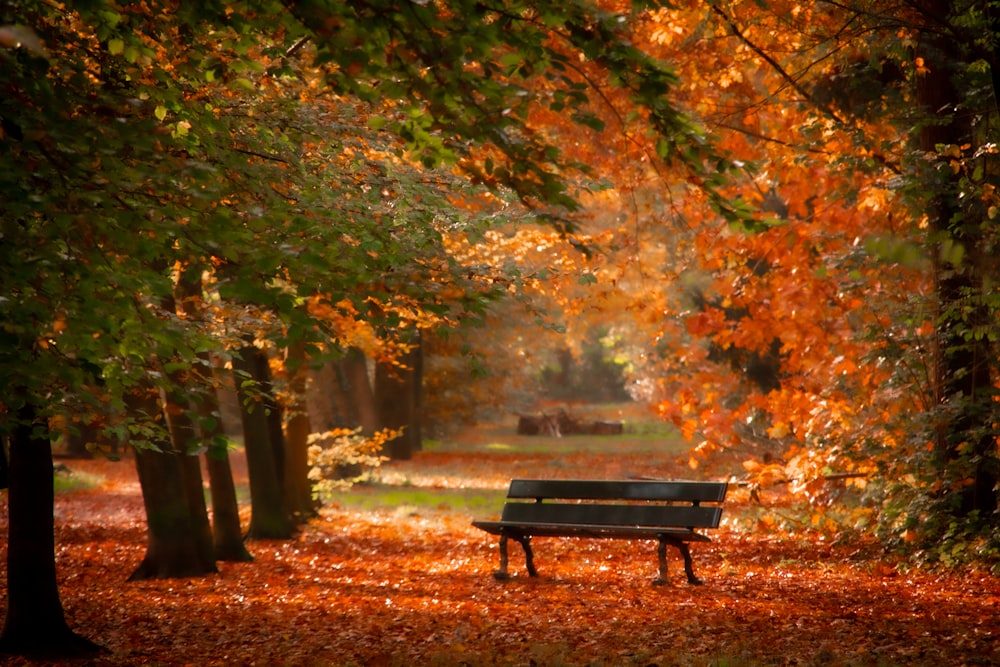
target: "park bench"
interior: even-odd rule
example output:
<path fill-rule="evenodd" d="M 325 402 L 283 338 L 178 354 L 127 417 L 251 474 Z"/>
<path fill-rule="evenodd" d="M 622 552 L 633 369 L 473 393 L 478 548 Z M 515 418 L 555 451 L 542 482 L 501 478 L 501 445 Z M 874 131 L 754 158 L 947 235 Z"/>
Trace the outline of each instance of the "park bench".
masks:
<path fill-rule="evenodd" d="M 702 583 L 694 574 L 688 542 L 710 542 L 710 538 L 694 530 L 718 527 L 727 490 L 726 482 L 657 481 L 651 480 L 558 480 L 514 479 L 510 484 L 500 520 L 475 520 L 472 525 L 499 537 L 500 565 L 494 576 L 500 580 L 509 579 L 507 542 L 511 538 L 522 545 L 529 576 L 537 577 L 530 540 L 533 536 L 636 539 L 656 540 L 659 570 L 653 585 L 665 585 L 667 581 L 666 546 L 670 545 L 678 549 L 683 559 L 688 582 L 694 586 Z"/>

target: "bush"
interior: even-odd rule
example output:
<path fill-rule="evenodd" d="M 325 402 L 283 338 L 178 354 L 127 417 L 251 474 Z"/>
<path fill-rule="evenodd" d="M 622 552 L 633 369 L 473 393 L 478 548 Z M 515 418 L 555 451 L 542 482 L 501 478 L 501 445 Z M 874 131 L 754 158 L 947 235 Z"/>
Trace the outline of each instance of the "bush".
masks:
<path fill-rule="evenodd" d="M 337 490 L 343 490 L 370 478 L 387 458 L 381 455 L 385 443 L 401 435 L 400 430 L 384 429 L 369 437 L 361 434 L 361 429 L 349 429 L 339 428 L 324 432 L 310 434 L 308 440 L 308 448 L 310 470 L 309 478 L 314 481 L 314 494 L 318 496 Z"/>

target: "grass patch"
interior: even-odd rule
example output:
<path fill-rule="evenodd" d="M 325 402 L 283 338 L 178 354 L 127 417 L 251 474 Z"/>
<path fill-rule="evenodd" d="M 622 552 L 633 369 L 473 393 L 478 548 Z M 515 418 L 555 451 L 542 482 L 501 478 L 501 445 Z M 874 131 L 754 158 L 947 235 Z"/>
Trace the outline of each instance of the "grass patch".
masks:
<path fill-rule="evenodd" d="M 102 477 L 79 471 L 75 471 L 63 466 L 56 465 L 54 472 L 53 483 L 55 493 L 63 493 L 99 487 L 104 481 Z"/>
<path fill-rule="evenodd" d="M 483 489 L 442 489 L 401 485 L 373 484 L 358 484 L 349 490 L 331 492 L 322 498 L 324 504 L 335 503 L 344 508 L 361 511 L 396 509 L 404 507 L 422 511 L 446 512 L 464 514 L 498 514 L 504 502 L 506 491 Z"/>

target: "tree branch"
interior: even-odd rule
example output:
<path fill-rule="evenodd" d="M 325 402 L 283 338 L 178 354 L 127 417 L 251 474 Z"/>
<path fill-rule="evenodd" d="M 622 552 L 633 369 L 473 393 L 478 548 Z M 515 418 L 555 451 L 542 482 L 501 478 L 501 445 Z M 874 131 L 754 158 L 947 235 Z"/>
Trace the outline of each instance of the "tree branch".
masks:
<path fill-rule="evenodd" d="M 830 107 L 819 104 L 808 90 L 807 90 L 774 59 L 759 46 L 747 37 L 732 18 L 717 4 L 712 4 L 712 11 L 722 19 L 736 37 L 761 58 L 803 98 L 829 116 L 839 124 L 846 125 L 845 121 L 838 116 Z"/>

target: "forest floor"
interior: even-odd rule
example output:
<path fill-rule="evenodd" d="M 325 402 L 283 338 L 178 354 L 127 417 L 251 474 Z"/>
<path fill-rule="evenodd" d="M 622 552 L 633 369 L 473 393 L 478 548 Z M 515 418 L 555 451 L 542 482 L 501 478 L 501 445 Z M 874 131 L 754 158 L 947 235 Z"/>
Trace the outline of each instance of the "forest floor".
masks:
<path fill-rule="evenodd" d="M 934 572 L 906 566 L 868 542 L 838 543 L 817 532 L 763 532 L 744 519 L 752 509 L 746 493 L 734 487 L 726 504 L 724 523 L 710 543 L 693 545 L 695 567 L 705 586 L 687 586 L 675 554 L 671 554 L 671 586 L 650 586 L 656 567 L 655 542 L 539 538 L 534 545 L 540 578 L 527 578 L 519 546 L 511 549 L 512 580 L 498 583 L 492 576 L 498 557 L 496 539 L 470 526 L 472 518 L 487 518 L 498 510 L 508 479 L 519 476 L 713 478 L 707 470 L 691 471 L 681 450 L 654 436 L 536 438 L 516 437 L 510 429 L 472 429 L 449 446 L 432 446 L 409 461 L 386 463 L 379 485 L 359 487 L 331 502 L 293 540 L 250 542 L 254 563 L 219 563 L 219 574 L 193 579 L 126 582 L 145 553 L 145 526 L 140 489 L 131 462 L 65 460 L 70 476 L 90 483 L 57 494 L 55 511 L 58 573 L 63 604 L 70 627 L 108 649 L 102 657 L 76 665 L 644 665 L 1000 665 L 1000 579 L 982 571 Z M 6 534 L 6 498 L 1 497 L 0 528 Z M 239 455 L 233 455 L 238 481 L 246 483 Z M 38 664 L 14 658 L 12 665 Z"/>

